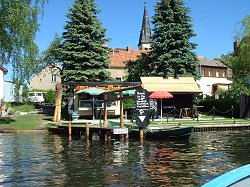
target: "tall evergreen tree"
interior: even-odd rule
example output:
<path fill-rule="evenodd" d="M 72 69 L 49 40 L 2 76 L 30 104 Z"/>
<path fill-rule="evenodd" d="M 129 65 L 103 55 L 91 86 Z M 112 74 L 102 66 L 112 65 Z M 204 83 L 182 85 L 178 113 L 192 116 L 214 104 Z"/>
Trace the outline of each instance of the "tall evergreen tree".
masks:
<path fill-rule="evenodd" d="M 105 81 L 109 79 L 109 74 L 107 70 L 109 63 L 108 56 L 109 50 L 104 44 L 109 41 L 105 37 L 105 31 L 107 30 L 101 27 L 101 23 L 98 19 L 97 15 L 100 11 L 96 9 L 96 3 L 92 0 L 76 0 L 71 8 L 69 9 L 70 13 L 67 14 L 68 21 L 65 26 L 65 30 L 66 30 L 63 34 L 63 40 L 61 48 L 61 60 L 63 63 L 62 77 L 63 81 L 73 81 L 92 82 L 96 82 Z"/>
<path fill-rule="evenodd" d="M 157 67 L 153 73 L 153 74 L 158 75 L 163 75 L 165 70 L 169 76 L 173 76 L 176 72 L 177 75 L 192 75 L 196 77 L 198 76 L 197 67 L 199 63 L 195 53 L 191 50 L 195 49 L 196 44 L 192 43 L 188 40 L 196 34 L 193 31 L 191 22 L 191 18 L 188 14 L 190 10 L 184 6 L 183 0 L 161 0 L 156 3 L 155 10 L 155 14 L 153 17 L 153 22 L 154 26 L 152 40 L 152 53 L 154 58 L 152 63 L 155 63 L 155 67 Z"/>

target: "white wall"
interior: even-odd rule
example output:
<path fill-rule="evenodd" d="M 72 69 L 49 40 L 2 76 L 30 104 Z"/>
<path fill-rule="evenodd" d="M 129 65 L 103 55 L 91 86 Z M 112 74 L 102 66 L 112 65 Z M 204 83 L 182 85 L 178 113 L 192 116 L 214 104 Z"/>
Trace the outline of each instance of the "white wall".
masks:
<path fill-rule="evenodd" d="M 0 100 L 3 99 L 3 84 L 4 80 L 3 79 L 3 72 L 0 68 Z"/>
<path fill-rule="evenodd" d="M 212 92 L 213 84 L 225 84 L 229 85 L 232 84 L 232 81 L 227 79 L 228 78 L 223 78 L 207 77 L 202 77 L 201 79 L 196 81 L 203 93 L 204 94 L 211 96 L 212 96 Z"/>

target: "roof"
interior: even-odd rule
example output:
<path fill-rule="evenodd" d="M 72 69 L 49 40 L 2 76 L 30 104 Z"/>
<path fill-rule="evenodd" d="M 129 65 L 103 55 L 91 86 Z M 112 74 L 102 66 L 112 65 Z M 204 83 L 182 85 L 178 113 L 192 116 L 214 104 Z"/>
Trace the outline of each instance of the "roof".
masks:
<path fill-rule="evenodd" d="M 143 17 L 142 26 L 141 30 L 140 35 L 138 46 L 139 46 L 143 43 L 150 43 L 151 41 L 151 32 L 150 25 L 149 21 L 148 14 L 146 6 L 146 2 L 144 5 L 144 12 Z"/>
<path fill-rule="evenodd" d="M 2 70 L 5 75 L 8 71 L 7 69 L 1 66 L 0 65 L 0 70 Z"/>
<path fill-rule="evenodd" d="M 134 50 L 129 47 L 125 48 L 127 49 L 119 48 L 115 48 L 111 50 L 113 50 L 110 54 L 110 67 L 124 67 L 125 69 L 126 63 L 126 62 L 130 61 L 134 61 L 138 59 L 138 55 L 139 57 L 142 53 L 146 53 L 150 51 L 146 50 Z"/>
<path fill-rule="evenodd" d="M 218 60 L 210 60 L 205 58 L 201 56 L 198 56 L 198 60 L 200 61 L 200 65 L 203 66 L 216 67 L 220 67 L 227 68 L 227 67 L 222 61 Z"/>
<path fill-rule="evenodd" d="M 141 81 L 144 88 L 145 89 L 150 92 L 159 91 L 167 91 L 171 93 L 202 93 L 202 92 L 195 81 L 193 77 L 182 77 L 176 78 L 170 77 L 166 78 L 160 77 L 141 77 Z"/>

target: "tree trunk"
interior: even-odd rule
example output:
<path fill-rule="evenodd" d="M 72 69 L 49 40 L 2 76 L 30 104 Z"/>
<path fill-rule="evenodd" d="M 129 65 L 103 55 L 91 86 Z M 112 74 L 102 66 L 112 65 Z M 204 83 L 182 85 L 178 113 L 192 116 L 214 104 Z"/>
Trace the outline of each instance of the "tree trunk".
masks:
<path fill-rule="evenodd" d="M 53 121 L 56 122 L 60 122 L 61 118 L 61 108 L 62 92 L 62 84 L 58 83 L 56 86 L 56 95 L 55 108 Z"/>

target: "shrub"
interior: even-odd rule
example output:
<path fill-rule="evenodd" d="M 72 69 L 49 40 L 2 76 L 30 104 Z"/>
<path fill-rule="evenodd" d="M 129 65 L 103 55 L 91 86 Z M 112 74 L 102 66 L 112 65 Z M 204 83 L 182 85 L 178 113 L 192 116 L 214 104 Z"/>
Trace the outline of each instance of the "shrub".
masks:
<path fill-rule="evenodd" d="M 44 97 L 45 97 L 45 103 L 54 104 L 55 102 L 55 92 L 52 90 L 48 90 L 50 91 L 47 91 Z"/>
<path fill-rule="evenodd" d="M 199 101 L 198 105 L 203 106 L 202 108 L 199 108 L 199 111 L 206 113 L 213 114 L 213 108 L 214 106 L 216 110 L 215 115 L 225 116 L 230 117 L 232 117 L 232 105 L 233 107 L 233 117 L 239 117 L 240 115 L 240 103 L 238 97 L 237 99 L 233 98 L 224 98 L 218 99 L 208 98 L 210 99 L 206 99 Z"/>

